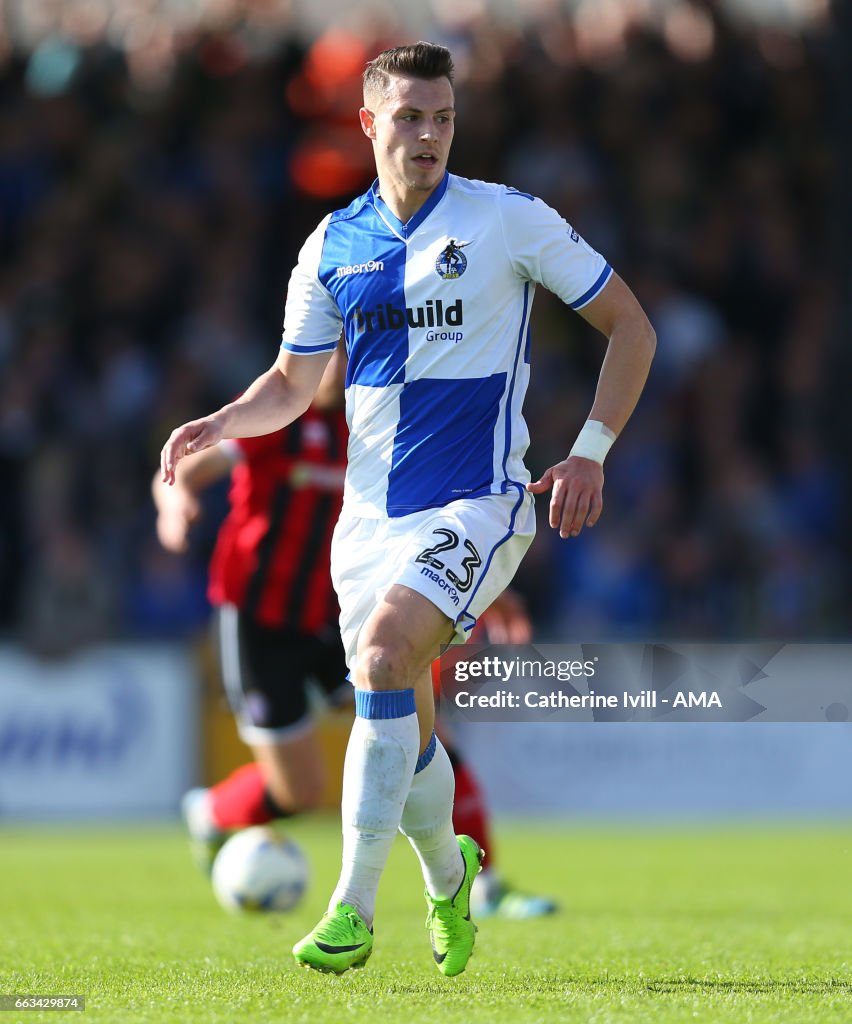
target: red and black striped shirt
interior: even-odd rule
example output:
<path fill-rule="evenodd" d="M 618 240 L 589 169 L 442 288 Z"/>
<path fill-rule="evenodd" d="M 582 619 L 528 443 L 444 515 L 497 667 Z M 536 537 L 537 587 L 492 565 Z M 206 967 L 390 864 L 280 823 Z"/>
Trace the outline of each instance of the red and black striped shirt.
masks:
<path fill-rule="evenodd" d="M 312 408 L 290 426 L 268 436 L 238 440 L 243 458 L 233 469 L 229 495 L 230 511 L 220 530 L 210 566 L 209 598 L 214 605 L 233 603 L 259 624 L 273 628 L 288 626 L 313 634 L 337 625 L 339 610 L 330 579 L 330 549 L 332 533 L 340 512 L 346 463 L 347 428 L 343 410 L 321 412 Z"/>

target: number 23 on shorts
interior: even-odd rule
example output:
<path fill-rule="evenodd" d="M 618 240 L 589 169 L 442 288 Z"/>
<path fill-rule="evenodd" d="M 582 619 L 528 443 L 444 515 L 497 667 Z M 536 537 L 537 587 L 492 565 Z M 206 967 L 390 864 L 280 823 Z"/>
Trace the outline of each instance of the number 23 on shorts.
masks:
<path fill-rule="evenodd" d="M 467 538 L 462 543 L 463 547 L 468 553 L 461 560 L 459 573 L 446 566 L 445 561 L 439 556 L 458 548 L 460 543 L 458 534 L 446 527 L 436 527 L 431 532 L 440 538 L 438 543 L 426 548 L 416 556 L 415 561 L 426 565 L 439 572 L 443 571 L 448 581 L 462 593 L 466 593 L 473 584 L 475 570 L 482 565 L 482 559 L 474 544 Z"/>

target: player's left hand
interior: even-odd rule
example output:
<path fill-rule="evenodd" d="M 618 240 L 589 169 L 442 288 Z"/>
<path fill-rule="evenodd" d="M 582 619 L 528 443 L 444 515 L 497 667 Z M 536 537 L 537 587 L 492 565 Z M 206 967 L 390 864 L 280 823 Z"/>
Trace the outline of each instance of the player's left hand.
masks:
<path fill-rule="evenodd" d="M 539 480 L 527 484 L 527 490 L 534 494 L 544 493 L 553 488 L 549 512 L 549 525 L 558 530 L 562 538 L 578 536 L 584 526 L 593 527 L 598 520 L 603 508 L 602 492 L 604 480 L 603 467 L 597 462 L 577 456 L 571 456 L 546 470 Z"/>

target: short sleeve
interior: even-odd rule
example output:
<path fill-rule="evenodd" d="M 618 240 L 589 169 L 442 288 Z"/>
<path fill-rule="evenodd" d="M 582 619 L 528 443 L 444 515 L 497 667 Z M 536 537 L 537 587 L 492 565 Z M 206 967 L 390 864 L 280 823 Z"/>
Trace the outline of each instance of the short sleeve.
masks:
<path fill-rule="evenodd" d="M 285 308 L 284 326 L 281 347 L 287 351 L 298 354 L 313 354 L 334 351 L 341 333 L 342 317 L 332 296 L 319 280 L 319 269 L 326 232 L 330 217 L 326 217 L 304 243 L 290 278 Z"/>
<path fill-rule="evenodd" d="M 497 196 L 504 235 L 513 266 L 520 277 L 541 284 L 558 296 L 573 309 L 578 310 L 594 299 L 604 287 L 612 274 L 612 269 L 604 258 L 589 245 L 561 215 L 539 199 L 513 189 L 506 188 Z"/>

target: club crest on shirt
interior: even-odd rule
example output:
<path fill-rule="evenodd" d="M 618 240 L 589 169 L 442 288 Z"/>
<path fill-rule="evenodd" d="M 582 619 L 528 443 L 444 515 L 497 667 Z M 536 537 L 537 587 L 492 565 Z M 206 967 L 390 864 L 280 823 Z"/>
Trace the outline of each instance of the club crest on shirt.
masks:
<path fill-rule="evenodd" d="M 468 261 L 465 255 L 461 250 L 470 244 L 470 241 L 457 241 L 451 238 L 446 246 L 439 254 L 436 260 L 435 267 L 437 273 L 443 280 L 453 280 L 461 277 L 467 268 Z"/>

